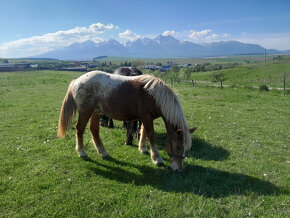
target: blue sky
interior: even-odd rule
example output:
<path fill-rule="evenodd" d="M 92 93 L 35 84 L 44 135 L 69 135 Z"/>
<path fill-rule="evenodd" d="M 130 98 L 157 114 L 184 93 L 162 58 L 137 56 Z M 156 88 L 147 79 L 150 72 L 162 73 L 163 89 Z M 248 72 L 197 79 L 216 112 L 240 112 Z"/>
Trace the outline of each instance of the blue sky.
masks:
<path fill-rule="evenodd" d="M 235 40 L 243 42 L 260 44 L 266 48 L 285 49 L 290 49 L 290 0 L 284 0 L 204 0 L 200 1 L 194 0 L 120 0 L 48 0 L 0 0 L 1 9 L 0 18 L 0 57 L 19 57 L 28 56 L 59 48 L 77 42 L 88 40 L 99 42 L 113 38 L 121 42 L 145 37 L 154 38 L 160 34 L 171 35 L 180 40 L 186 40 L 197 43 L 207 43 L 216 41 Z"/>

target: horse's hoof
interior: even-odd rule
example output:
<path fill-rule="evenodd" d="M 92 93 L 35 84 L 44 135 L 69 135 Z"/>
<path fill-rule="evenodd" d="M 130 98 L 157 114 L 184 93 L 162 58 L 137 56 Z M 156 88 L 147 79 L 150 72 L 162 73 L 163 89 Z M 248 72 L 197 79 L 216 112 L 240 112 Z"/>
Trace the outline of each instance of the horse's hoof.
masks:
<path fill-rule="evenodd" d="M 157 158 L 153 156 L 152 158 L 152 153 L 151 156 L 153 163 L 159 167 L 164 166 L 165 166 L 163 161 L 161 157 L 162 156 L 157 157 Z"/>
<path fill-rule="evenodd" d="M 181 173 L 182 171 L 182 169 L 177 169 L 173 172 L 176 173 Z"/>
<path fill-rule="evenodd" d="M 162 162 L 160 163 L 155 164 L 159 167 L 165 167 L 165 164 Z"/>
<path fill-rule="evenodd" d="M 149 155 L 150 154 L 147 148 L 139 148 L 140 153 L 147 155 Z"/>
<path fill-rule="evenodd" d="M 102 159 L 107 160 L 105 159 L 110 159 L 112 157 L 108 154 L 104 154 L 106 155 L 102 155 Z"/>
<path fill-rule="evenodd" d="M 86 161 L 90 160 L 90 158 L 86 155 L 82 156 L 79 156 L 80 158 Z"/>
<path fill-rule="evenodd" d="M 132 142 L 126 142 L 123 144 L 132 146 Z"/>
<path fill-rule="evenodd" d="M 147 150 L 142 150 L 139 152 L 146 155 L 150 155 L 149 151 Z"/>

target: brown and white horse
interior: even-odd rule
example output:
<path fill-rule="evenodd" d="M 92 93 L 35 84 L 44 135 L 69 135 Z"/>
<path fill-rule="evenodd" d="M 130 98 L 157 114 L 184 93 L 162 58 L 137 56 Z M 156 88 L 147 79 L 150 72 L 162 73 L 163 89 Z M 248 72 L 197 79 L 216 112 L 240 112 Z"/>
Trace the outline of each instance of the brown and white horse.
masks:
<path fill-rule="evenodd" d="M 81 76 L 70 83 L 68 90 L 62 104 L 59 120 L 58 129 L 58 137 L 64 137 L 69 126 L 77 111 L 79 115 L 76 125 L 76 150 L 79 156 L 83 158 L 87 158 L 83 143 L 83 135 L 87 124 L 90 119 L 90 130 L 92 134 L 95 147 L 98 153 L 104 158 L 109 157 L 109 153 L 105 149 L 100 137 L 99 132 L 100 115 L 106 115 L 114 119 L 126 121 L 141 120 L 142 124 L 139 145 L 139 149 L 141 153 L 147 153 L 146 138 L 148 136 L 151 147 L 151 158 L 154 164 L 160 166 L 164 165 L 163 161 L 155 145 L 155 136 L 153 124 L 153 120 L 159 117 L 163 118 L 167 131 L 166 150 L 170 158 L 172 171 L 181 171 L 184 163 L 185 152 L 189 150 L 191 146 L 191 138 L 190 133 L 196 129 L 189 130 L 184 113 L 177 97 L 172 90 L 167 87 L 161 80 L 150 75 L 145 75 L 130 77 L 111 74 L 99 71 L 92 71 Z"/>

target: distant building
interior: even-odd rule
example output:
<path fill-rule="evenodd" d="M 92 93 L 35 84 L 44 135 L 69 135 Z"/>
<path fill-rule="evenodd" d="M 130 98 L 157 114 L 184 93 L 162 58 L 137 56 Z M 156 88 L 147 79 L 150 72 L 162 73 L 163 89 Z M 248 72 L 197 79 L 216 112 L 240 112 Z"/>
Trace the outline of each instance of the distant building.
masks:
<path fill-rule="evenodd" d="M 78 67 L 70 67 L 61 69 L 61 70 L 70 71 L 87 71 L 87 67 L 85 66 L 82 66 Z"/>
<path fill-rule="evenodd" d="M 170 66 L 162 66 L 162 71 L 166 71 L 171 69 L 172 66 L 168 65 Z"/>
<path fill-rule="evenodd" d="M 178 68 L 189 67 L 193 66 L 190 64 L 180 64 L 182 65 L 177 65 Z"/>
<path fill-rule="evenodd" d="M 149 65 L 141 67 L 144 69 L 157 70 L 162 70 L 162 67 L 161 66 L 153 65 Z"/>
<path fill-rule="evenodd" d="M 156 71 L 154 70 L 165 71 L 172 69 L 171 68 L 171 66 L 170 65 L 164 66 L 152 65 L 149 65 L 141 67 L 144 69 L 148 69 Z"/>
<path fill-rule="evenodd" d="M 9 71 L 15 71 L 24 70 L 30 68 L 30 64 L 22 63 L 18 64 L 12 63 L 3 63 L 5 64 L 0 64 L 0 72 Z"/>

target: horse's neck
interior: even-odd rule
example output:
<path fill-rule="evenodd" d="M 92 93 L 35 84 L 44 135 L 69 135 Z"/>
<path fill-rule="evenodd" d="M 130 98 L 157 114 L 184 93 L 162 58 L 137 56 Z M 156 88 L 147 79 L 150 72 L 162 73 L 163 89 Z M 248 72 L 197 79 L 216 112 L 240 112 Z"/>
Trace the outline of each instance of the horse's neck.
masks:
<path fill-rule="evenodd" d="M 173 125 L 168 121 L 163 117 L 165 116 L 162 116 L 163 120 L 164 121 L 167 132 L 167 137 L 170 135 L 172 135 L 176 129 L 174 126 L 175 125 Z"/>

